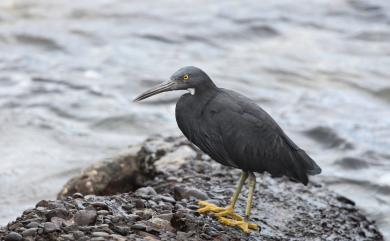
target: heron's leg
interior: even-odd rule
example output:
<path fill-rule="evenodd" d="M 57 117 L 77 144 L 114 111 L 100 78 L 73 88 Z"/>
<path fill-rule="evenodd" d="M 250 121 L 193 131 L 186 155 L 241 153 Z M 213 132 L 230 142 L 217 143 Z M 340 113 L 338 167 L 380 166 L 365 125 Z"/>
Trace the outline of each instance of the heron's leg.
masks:
<path fill-rule="evenodd" d="M 246 233 L 250 233 L 250 229 L 257 230 L 259 229 L 257 225 L 252 223 L 249 223 L 249 219 L 251 211 L 253 199 L 253 195 L 256 183 L 256 178 L 254 174 L 250 172 L 249 177 L 249 189 L 246 208 L 245 213 L 245 218 L 242 220 L 233 220 L 221 217 L 219 220 L 222 223 L 226 225 L 239 227 L 242 230 Z"/>
<path fill-rule="evenodd" d="M 232 197 L 231 196 L 230 204 L 226 207 L 222 208 L 215 205 L 211 203 L 205 202 L 207 201 L 198 201 L 199 206 L 200 205 L 204 207 L 198 209 L 197 211 L 200 213 L 204 213 L 211 212 L 215 213 L 216 216 L 220 218 L 226 216 L 230 216 L 232 219 L 237 220 L 243 220 L 243 217 L 234 212 L 234 208 L 240 193 L 245 182 L 248 177 L 249 173 L 243 171 L 236 189 Z"/>

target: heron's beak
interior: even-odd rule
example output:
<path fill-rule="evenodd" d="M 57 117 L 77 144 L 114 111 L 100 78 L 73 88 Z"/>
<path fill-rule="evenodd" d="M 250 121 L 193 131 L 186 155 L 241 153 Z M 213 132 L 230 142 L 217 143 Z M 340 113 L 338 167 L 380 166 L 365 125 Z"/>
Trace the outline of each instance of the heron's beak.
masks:
<path fill-rule="evenodd" d="M 134 99 L 134 102 L 137 102 L 150 97 L 157 94 L 168 91 L 175 90 L 177 89 L 177 83 L 174 81 L 169 81 L 158 85 L 150 89 L 138 96 Z"/>

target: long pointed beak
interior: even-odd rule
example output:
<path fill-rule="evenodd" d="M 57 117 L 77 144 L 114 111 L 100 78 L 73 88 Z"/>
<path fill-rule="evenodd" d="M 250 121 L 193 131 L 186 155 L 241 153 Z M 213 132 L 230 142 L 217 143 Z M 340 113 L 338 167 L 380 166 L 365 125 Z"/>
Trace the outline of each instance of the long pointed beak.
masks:
<path fill-rule="evenodd" d="M 168 91 L 175 90 L 176 82 L 172 81 L 168 81 L 158 85 L 150 89 L 138 96 L 132 101 L 137 102 L 150 97 L 157 94 Z"/>

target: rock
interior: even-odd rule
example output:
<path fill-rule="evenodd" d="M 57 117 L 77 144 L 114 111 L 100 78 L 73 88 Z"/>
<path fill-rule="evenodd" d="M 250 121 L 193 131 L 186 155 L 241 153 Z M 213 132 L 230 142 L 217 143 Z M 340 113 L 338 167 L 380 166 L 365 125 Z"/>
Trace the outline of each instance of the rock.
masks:
<path fill-rule="evenodd" d="M 84 233 L 85 232 L 80 231 L 76 230 L 78 231 L 74 231 L 73 234 L 74 238 L 77 240 L 78 240 L 85 236 Z"/>
<path fill-rule="evenodd" d="M 135 191 L 135 194 L 141 196 L 147 196 L 156 195 L 157 193 L 152 187 L 148 186 L 149 187 L 144 187 L 140 188 Z"/>
<path fill-rule="evenodd" d="M 174 189 L 175 199 L 177 200 L 188 199 L 191 197 L 202 200 L 205 200 L 209 198 L 207 194 L 204 192 L 198 189 L 194 188 L 188 188 L 181 186 L 176 186 Z"/>
<path fill-rule="evenodd" d="M 99 215 L 103 215 L 104 216 L 109 214 L 110 212 L 106 210 L 101 210 L 97 211 L 98 216 Z"/>
<path fill-rule="evenodd" d="M 51 222 L 48 222 L 44 223 L 44 232 L 47 233 L 55 232 L 55 231 L 59 230 L 59 227 L 53 223 Z"/>
<path fill-rule="evenodd" d="M 78 192 L 75 193 L 71 196 L 76 199 L 77 198 L 84 198 L 84 195 Z"/>
<path fill-rule="evenodd" d="M 49 206 L 49 202 L 46 200 L 43 200 L 39 201 L 36 205 L 36 207 L 48 207 Z"/>
<path fill-rule="evenodd" d="M 145 204 L 143 200 L 138 199 L 136 200 L 135 201 L 135 206 L 138 210 L 139 209 L 145 208 Z"/>
<path fill-rule="evenodd" d="M 132 229 L 141 230 L 146 230 L 146 225 L 145 225 L 141 223 L 138 223 L 131 226 Z"/>
<path fill-rule="evenodd" d="M 168 213 L 166 214 L 162 214 L 155 216 L 158 218 L 163 219 L 168 221 L 172 221 L 171 220 L 173 216 L 173 214 L 172 213 Z"/>
<path fill-rule="evenodd" d="M 32 236 L 25 236 L 27 240 L 78 240 L 82 241 L 97 240 L 242 240 L 256 241 L 323 240 L 331 241 L 346 240 L 369 241 L 382 241 L 383 239 L 374 222 L 366 218 L 352 201 L 329 190 L 321 184 L 310 184 L 305 186 L 280 178 L 273 179 L 267 175 L 258 175 L 257 180 L 262 189 L 255 191 L 251 220 L 262 227 L 261 232 L 253 232 L 248 236 L 235 228 L 220 224 L 212 215 L 205 215 L 196 213 L 198 199 L 209 201 L 223 207 L 229 202 L 230 196 L 235 187 L 240 171 L 219 165 L 206 158 L 182 138 L 160 138 L 147 140 L 145 145 L 138 147 L 135 152 L 115 158 L 110 162 L 95 164 L 66 184 L 59 196 L 61 200 L 39 202 L 36 207 L 25 211 L 15 221 L 0 229 L 0 236 L 5 240 L 20 240 L 21 235 L 31 232 Z M 172 155 L 179 160 L 186 160 L 184 165 L 181 161 L 175 162 L 176 169 L 164 169 L 164 165 L 154 165 L 162 159 L 166 163 Z M 241 214 L 245 212 L 245 202 L 240 197 L 235 211 Z M 180 159 L 179 152 L 188 153 Z M 113 190 L 124 193 L 112 195 Z M 88 194 L 82 197 L 77 192 Z M 117 177 L 115 170 L 119 173 Z M 138 188 L 143 185 L 147 187 Z"/>
<path fill-rule="evenodd" d="M 75 239 L 73 235 L 71 234 L 64 234 L 60 235 L 60 238 L 63 240 L 74 240 Z"/>
<path fill-rule="evenodd" d="M 95 209 L 100 210 L 108 210 L 108 207 L 106 203 L 102 202 L 92 202 L 91 204 Z"/>
<path fill-rule="evenodd" d="M 169 196 L 165 196 L 161 195 L 159 196 L 161 199 L 162 200 L 165 202 L 168 202 L 174 204 L 176 201 L 173 197 Z"/>
<path fill-rule="evenodd" d="M 68 211 L 64 208 L 55 208 L 54 210 L 50 210 L 47 214 L 46 216 L 49 221 L 52 217 L 57 217 L 65 219 L 68 217 Z"/>
<path fill-rule="evenodd" d="M 37 222 L 33 222 L 35 221 L 31 222 L 25 226 L 27 227 L 25 228 L 38 228 L 39 227 L 39 223 Z"/>
<path fill-rule="evenodd" d="M 31 228 L 24 230 L 22 233 L 22 235 L 23 237 L 32 236 L 34 237 L 37 233 L 38 228 Z"/>
<path fill-rule="evenodd" d="M 80 225 L 81 226 L 87 226 L 95 223 L 97 215 L 97 212 L 94 210 L 81 210 L 76 213 L 74 219 L 76 224 Z"/>
<path fill-rule="evenodd" d="M 92 235 L 94 237 L 101 237 L 106 238 L 110 236 L 111 235 L 105 232 L 93 232 Z"/>
<path fill-rule="evenodd" d="M 19 234 L 15 232 L 11 232 L 7 234 L 4 238 L 5 241 L 21 241 L 23 239 L 22 235 Z"/>

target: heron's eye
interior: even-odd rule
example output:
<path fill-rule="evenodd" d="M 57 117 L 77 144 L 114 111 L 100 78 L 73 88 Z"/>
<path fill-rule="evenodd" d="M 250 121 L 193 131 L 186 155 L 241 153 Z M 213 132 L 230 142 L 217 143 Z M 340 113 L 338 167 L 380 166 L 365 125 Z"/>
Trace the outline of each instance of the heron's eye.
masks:
<path fill-rule="evenodd" d="M 189 79 L 189 75 L 187 74 L 186 73 L 183 77 L 183 80 L 188 80 Z"/>

